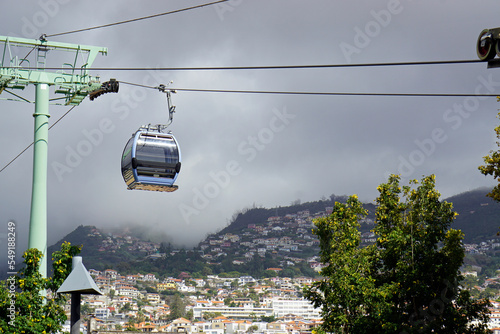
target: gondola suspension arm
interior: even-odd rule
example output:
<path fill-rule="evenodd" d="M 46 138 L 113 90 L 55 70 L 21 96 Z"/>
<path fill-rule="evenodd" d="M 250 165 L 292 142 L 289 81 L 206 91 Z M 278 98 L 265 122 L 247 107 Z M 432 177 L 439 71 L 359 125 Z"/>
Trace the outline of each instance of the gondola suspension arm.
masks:
<path fill-rule="evenodd" d="M 166 85 L 162 84 L 158 85 L 158 90 L 166 94 L 167 104 L 169 116 L 169 119 L 167 124 L 163 126 L 163 129 L 167 128 L 173 121 L 173 114 L 175 113 L 175 109 L 176 107 L 172 104 L 171 95 L 172 93 L 176 93 L 176 91 L 167 89 Z"/>

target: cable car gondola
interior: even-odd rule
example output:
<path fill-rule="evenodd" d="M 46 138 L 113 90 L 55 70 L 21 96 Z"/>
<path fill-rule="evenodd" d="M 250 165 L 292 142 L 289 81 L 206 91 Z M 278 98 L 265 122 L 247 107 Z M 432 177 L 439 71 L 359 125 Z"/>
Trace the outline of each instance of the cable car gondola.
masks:
<path fill-rule="evenodd" d="M 163 133 L 164 125 L 158 125 L 153 127 L 149 126 L 142 126 L 128 141 L 124 149 L 121 163 L 122 175 L 129 189 L 133 189 L 168 192 L 172 192 L 178 189 L 178 185 L 173 185 L 180 171 L 181 165 L 181 155 L 179 146 L 174 136 L 170 133 Z"/>

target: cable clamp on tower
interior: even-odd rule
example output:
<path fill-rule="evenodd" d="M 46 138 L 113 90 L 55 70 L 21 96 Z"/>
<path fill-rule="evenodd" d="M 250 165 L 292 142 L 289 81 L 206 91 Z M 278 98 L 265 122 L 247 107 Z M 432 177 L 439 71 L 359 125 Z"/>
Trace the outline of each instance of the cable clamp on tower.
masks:
<path fill-rule="evenodd" d="M 119 89 L 119 82 L 115 79 L 111 79 L 108 81 L 103 83 L 100 88 L 96 90 L 89 93 L 89 97 L 92 102 L 95 98 L 96 98 L 106 93 L 118 93 Z"/>

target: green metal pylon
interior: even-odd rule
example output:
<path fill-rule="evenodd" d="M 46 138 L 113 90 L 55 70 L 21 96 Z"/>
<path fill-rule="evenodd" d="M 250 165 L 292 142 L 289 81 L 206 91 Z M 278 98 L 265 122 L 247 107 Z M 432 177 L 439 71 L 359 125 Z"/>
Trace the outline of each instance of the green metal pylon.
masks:
<path fill-rule="evenodd" d="M 49 104 L 51 100 L 64 99 L 66 105 L 79 105 L 86 96 L 102 87 L 99 78 L 92 78 L 89 74 L 89 70 L 98 53 L 107 54 L 107 48 L 65 43 L 49 42 L 43 36 L 38 40 L 0 36 L 0 43 L 4 44 L 0 65 L 0 94 L 5 91 L 18 98 L 17 100 L 35 103 L 34 124 L 33 183 L 28 247 L 40 250 L 44 254 L 39 268 L 42 276 L 47 278 L 47 186 L 48 152 Z M 64 63 L 59 71 L 51 72 L 45 70 L 47 51 L 60 50 L 74 52 L 75 55 L 71 63 Z M 29 59 L 20 59 L 11 52 L 13 47 L 21 47 L 30 48 L 37 51 L 36 68 L 31 68 Z M 34 102 L 20 96 L 9 90 L 21 90 L 32 84 L 36 86 L 36 93 Z M 50 99 L 49 90 L 51 86 L 56 86 L 54 94 L 63 94 L 62 98 Z M 84 59 L 84 63 L 78 67 L 77 63 L 79 59 Z"/>
<path fill-rule="evenodd" d="M 30 219 L 29 241 L 28 248 L 35 248 L 41 251 L 43 255 L 40 266 L 40 273 L 43 277 L 47 277 L 47 181 L 48 159 L 48 142 L 49 104 L 49 85 L 40 83 L 36 85 L 34 124 L 34 142 L 33 165 L 33 174 L 32 195 Z"/>

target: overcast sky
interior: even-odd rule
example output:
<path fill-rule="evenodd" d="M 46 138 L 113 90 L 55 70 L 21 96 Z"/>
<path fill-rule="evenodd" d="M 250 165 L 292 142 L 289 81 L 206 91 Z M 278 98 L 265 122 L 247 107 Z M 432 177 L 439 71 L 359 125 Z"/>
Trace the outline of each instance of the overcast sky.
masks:
<path fill-rule="evenodd" d="M 234 212 L 253 205 L 266 207 L 285 206 L 294 201 L 313 201 L 332 195 L 358 195 L 364 202 L 372 202 L 377 195 L 376 187 L 391 173 L 401 173 L 404 181 L 436 173 L 438 187 L 444 198 L 480 187 L 493 187 L 494 180 L 479 173 L 482 157 L 496 147 L 493 128 L 499 123 L 495 116 L 500 105 L 495 98 L 463 97 L 418 97 L 322 96 L 180 92 L 172 96 L 177 111 L 170 129 L 178 139 L 182 152 L 182 169 L 177 181 L 179 191 L 168 193 L 127 190 L 120 172 L 120 157 L 128 138 L 143 124 L 167 123 L 168 116 L 165 95 L 155 90 L 122 84 L 119 94 L 107 94 L 91 102 L 87 98 L 49 132 L 48 211 L 48 243 L 52 244 L 81 224 L 102 227 L 139 224 L 176 244 L 191 246 L 227 224 Z M 158 67 L 251 66 L 405 62 L 476 59 L 475 44 L 481 29 L 500 26 L 498 1 L 430 1 L 233 0 L 227 3 L 106 28 L 48 38 L 52 41 L 108 47 L 108 56 L 98 56 L 92 67 L 149 67 L 152 71 L 91 71 L 92 76 L 154 86 L 171 81 L 174 88 L 286 91 L 397 93 L 500 93 L 500 69 L 487 69 L 485 63 L 441 65 L 311 69 L 200 71 L 154 71 Z M 1 6 L 0 35 L 33 38 L 170 11 L 204 3 L 190 0 L 148 1 L 96 1 L 43 0 L 30 2 L 4 1 Z M 0 174 L 0 221 L 4 227 L 10 219 L 17 223 L 19 252 L 27 246 L 30 207 L 33 152 L 31 148 Z M 1 168 L 33 141 L 33 104 L 0 100 Z M 47 64 L 57 66 L 74 60 L 72 54 L 49 52 Z M 68 110 L 68 106 L 51 106 L 51 125 Z M 33 101 L 33 87 L 17 93 Z M 0 98 L 12 97 L 4 92 Z"/>

